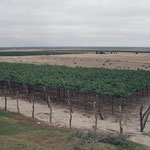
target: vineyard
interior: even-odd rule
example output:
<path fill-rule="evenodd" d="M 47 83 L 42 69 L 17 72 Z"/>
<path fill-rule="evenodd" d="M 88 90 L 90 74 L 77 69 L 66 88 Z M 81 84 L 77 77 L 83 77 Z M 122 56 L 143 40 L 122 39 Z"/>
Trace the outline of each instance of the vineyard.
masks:
<path fill-rule="evenodd" d="M 81 109 L 85 111 L 89 112 L 93 111 L 95 118 L 95 122 L 94 129 L 96 132 L 97 126 L 97 115 L 102 120 L 106 119 L 110 115 L 116 116 L 116 117 L 120 116 L 120 134 L 124 133 L 123 132 L 122 122 L 121 118 L 123 112 L 127 114 L 126 122 L 129 114 L 131 115 L 133 108 L 136 109 L 135 114 L 139 114 L 137 109 L 140 105 L 140 131 L 143 132 L 148 118 L 150 113 L 150 104 L 146 111 L 144 107 L 148 99 L 150 87 L 150 71 L 140 70 L 123 70 L 99 68 L 68 67 L 62 66 L 38 65 L 30 64 L 8 63 L 1 62 L 0 65 L 0 93 L 3 98 L 4 95 L 5 105 L 5 112 L 7 109 L 7 103 L 8 97 L 10 97 L 17 100 L 17 108 L 17 112 L 20 113 L 19 108 L 19 102 L 18 100 L 22 99 L 27 100 L 32 104 L 32 116 L 34 119 L 34 113 L 35 111 L 34 102 L 41 102 L 47 105 L 49 109 L 50 123 L 52 119 L 52 108 L 51 101 L 57 104 L 68 104 L 70 117 L 69 122 L 69 127 L 72 128 L 72 119 L 73 107 L 76 106 Z M 37 113 L 38 108 L 35 113 L 40 114 L 41 112 Z M 142 99 L 147 96 L 147 99 Z M 39 103 L 39 107 L 41 104 Z"/>
<path fill-rule="evenodd" d="M 77 91 L 83 93 L 93 93 L 97 94 L 104 95 L 115 98 L 129 98 L 134 92 L 150 88 L 150 73 L 149 71 L 139 70 L 135 71 L 131 70 L 120 70 L 112 69 L 114 70 L 101 68 L 100 69 L 96 68 L 88 68 L 78 67 L 74 68 L 62 66 L 37 65 L 28 64 L 6 63 L 0 63 L 0 82 L 6 82 L 10 81 L 16 83 L 23 83 L 27 85 L 39 86 L 43 86 L 53 88 L 58 88 L 69 89 L 75 91 Z"/>
<path fill-rule="evenodd" d="M 62 50 L 64 51 L 5 51 L 1 52 L 3 51 L 0 52 L 0 56 L 30 56 L 45 55 L 56 55 L 71 54 L 82 54 L 91 52 L 89 51 L 85 51 L 87 50 L 83 51 L 79 51 L 67 50 L 68 51 Z"/>

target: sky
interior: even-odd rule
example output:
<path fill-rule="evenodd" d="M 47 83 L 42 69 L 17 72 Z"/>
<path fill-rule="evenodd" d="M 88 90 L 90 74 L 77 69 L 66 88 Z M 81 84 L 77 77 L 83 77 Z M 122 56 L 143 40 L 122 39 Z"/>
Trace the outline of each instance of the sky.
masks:
<path fill-rule="evenodd" d="M 150 47 L 150 0 L 0 0 L 0 47 L 9 47 L 50 46 L 109 46 L 123 46 Z"/>

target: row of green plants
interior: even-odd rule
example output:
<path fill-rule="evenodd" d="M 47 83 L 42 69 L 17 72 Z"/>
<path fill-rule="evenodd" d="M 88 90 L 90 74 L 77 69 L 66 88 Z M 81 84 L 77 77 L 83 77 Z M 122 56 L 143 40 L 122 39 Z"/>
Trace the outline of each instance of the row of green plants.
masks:
<path fill-rule="evenodd" d="M 70 54 L 78 54 L 87 53 L 90 51 L 71 51 L 67 50 L 61 51 L 56 50 L 54 51 L 13 51 L 7 52 L 9 51 L 5 51 L 1 52 L 3 51 L 0 52 L 0 56 L 26 56 L 41 55 L 55 55 Z"/>
<path fill-rule="evenodd" d="M 112 51 L 104 50 L 106 51 L 100 50 L 95 51 L 93 50 L 60 50 L 62 51 L 58 50 L 54 50 L 52 51 L 0 51 L 0 56 L 32 56 L 36 55 L 34 56 L 39 55 L 56 55 L 71 54 L 82 54 L 89 53 L 93 53 L 93 52 L 97 54 L 104 54 L 109 52 L 112 53 L 125 52 L 136 53 L 134 54 L 143 53 L 150 53 L 149 51 L 118 51 L 120 50 L 116 51 Z"/>
<path fill-rule="evenodd" d="M 136 91 L 142 90 L 146 88 L 150 88 L 150 71 L 140 70 L 119 70 L 115 69 L 95 68 L 91 68 L 75 67 L 77 68 L 61 66 L 39 65 L 28 64 L 6 63 L 2 63 L 4 62 L 0 63 L 0 82 L 10 81 L 18 83 L 24 83 L 28 85 L 32 85 L 43 86 L 54 88 L 64 88 L 81 92 L 95 93 L 105 95 L 112 97 L 121 98 L 119 97 L 128 98 Z"/>

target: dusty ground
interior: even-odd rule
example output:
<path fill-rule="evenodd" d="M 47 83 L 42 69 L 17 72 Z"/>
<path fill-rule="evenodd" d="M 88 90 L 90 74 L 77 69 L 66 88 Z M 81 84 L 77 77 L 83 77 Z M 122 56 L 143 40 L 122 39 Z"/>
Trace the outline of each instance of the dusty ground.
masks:
<path fill-rule="evenodd" d="M 76 66 L 91 67 L 98 67 L 115 68 L 136 69 L 134 70 L 141 69 L 150 70 L 150 53 L 143 53 L 139 54 L 131 53 L 124 53 L 112 54 L 108 53 L 106 54 L 77 54 L 59 55 L 39 56 L 13 56 L 7 57 L 1 56 L 0 58 L 0 62 L 13 62 L 24 63 L 43 64 L 58 65 L 62 65 L 74 67 Z"/>
<path fill-rule="evenodd" d="M 139 108 L 135 108 L 137 109 L 133 109 L 132 114 L 127 113 L 129 114 L 124 113 L 124 133 L 128 134 L 133 141 L 150 146 L 150 117 L 146 125 L 146 127 L 143 134 L 140 131 L 139 110 Z M 73 118 L 72 125 L 74 128 L 87 129 L 92 129 L 94 124 L 94 115 L 91 113 L 93 112 L 89 113 L 83 111 L 76 108 L 73 108 Z M 68 108 L 67 106 L 55 104 L 53 102 L 52 106 L 53 112 L 53 117 L 52 121 L 54 125 L 62 127 L 68 127 L 69 125 L 69 115 Z M 113 133 L 118 133 L 119 131 L 119 124 L 118 120 L 116 116 L 111 116 L 102 120 L 98 120 L 98 130 L 101 131 Z M 39 103 L 35 103 L 35 118 L 36 118 L 42 121 L 49 123 L 49 109 L 47 105 Z M 32 105 L 28 101 L 20 100 L 19 103 L 20 108 L 20 112 L 26 116 L 27 116 L 31 117 L 32 113 Z M 12 98 L 8 98 L 8 110 L 14 112 L 16 112 L 16 100 L 12 100 Z M 0 109 L 4 109 L 4 97 L 0 97 Z M 148 99 L 150 99 L 150 97 L 148 98 L 144 98 L 145 104 L 146 107 L 149 103 Z"/>

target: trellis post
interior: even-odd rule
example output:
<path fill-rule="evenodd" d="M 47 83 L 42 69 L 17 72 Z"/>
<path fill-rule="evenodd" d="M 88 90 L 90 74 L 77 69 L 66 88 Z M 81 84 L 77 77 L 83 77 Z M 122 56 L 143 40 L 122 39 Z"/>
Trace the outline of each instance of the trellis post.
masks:
<path fill-rule="evenodd" d="M 7 111 L 7 98 L 5 93 L 5 111 Z"/>
<path fill-rule="evenodd" d="M 18 94 L 19 92 L 17 90 L 16 96 L 17 108 L 17 113 L 19 114 L 20 113 L 19 108 L 19 101 Z"/>
<path fill-rule="evenodd" d="M 72 111 L 73 113 L 72 108 L 70 97 L 70 91 L 68 89 L 67 93 L 68 95 L 67 102 L 68 100 L 69 112 L 70 117 L 69 122 L 69 126 L 71 129 L 72 125 Z"/>
<path fill-rule="evenodd" d="M 98 122 L 97 115 L 97 111 L 96 104 L 97 106 L 95 99 L 93 105 L 94 112 L 95 122 L 94 129 L 95 133 L 97 129 L 97 120 Z"/>
<path fill-rule="evenodd" d="M 122 121 L 123 117 L 122 110 L 122 106 L 119 106 L 119 124 L 120 130 L 120 134 L 123 134 L 123 125 Z"/>
<path fill-rule="evenodd" d="M 98 100 L 98 110 L 101 121 L 102 120 L 104 119 L 102 115 L 101 110 L 100 99 L 100 95 L 96 95 L 96 96 Z"/>
<path fill-rule="evenodd" d="M 35 108 L 34 104 L 35 104 L 34 100 L 34 96 L 32 94 L 32 118 L 34 118 Z"/>
<path fill-rule="evenodd" d="M 50 113 L 50 117 L 49 120 L 51 124 L 52 122 L 52 109 L 51 100 L 49 96 L 48 95 L 48 99 L 49 107 L 48 105 Z"/>

